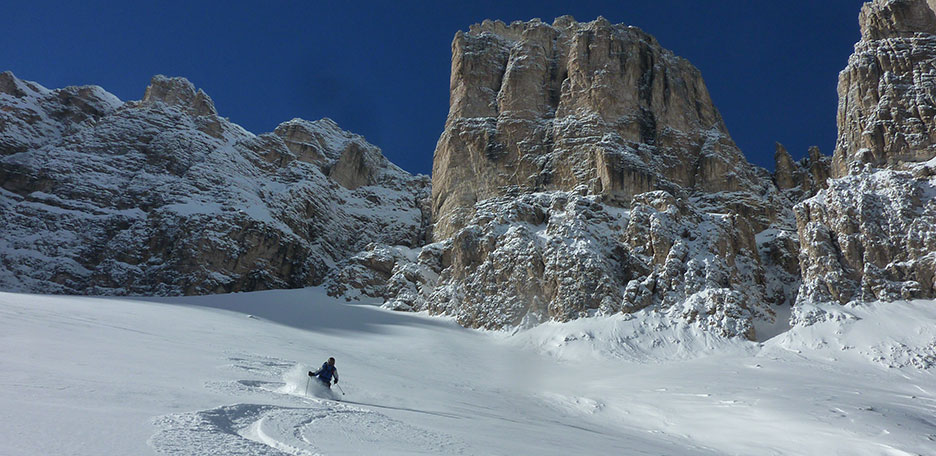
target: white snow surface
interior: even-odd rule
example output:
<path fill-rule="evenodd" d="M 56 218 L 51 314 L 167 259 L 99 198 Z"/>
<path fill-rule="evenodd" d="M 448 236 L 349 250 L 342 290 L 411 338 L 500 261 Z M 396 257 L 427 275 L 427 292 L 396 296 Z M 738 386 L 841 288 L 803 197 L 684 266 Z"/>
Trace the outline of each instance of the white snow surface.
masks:
<path fill-rule="evenodd" d="M 817 307 L 812 311 L 825 317 L 808 326 L 794 328 L 762 343 L 721 339 L 669 322 L 650 311 L 548 324 L 513 332 L 467 330 L 446 318 L 394 312 L 366 304 L 344 305 L 318 288 L 178 298 L 98 298 L 0 293 L 0 455 L 208 455 L 476 454 L 775 455 L 936 455 L 936 379 L 923 363 L 893 363 L 877 355 L 896 347 L 920 359 L 932 358 L 936 333 L 936 301 L 915 301 L 853 307 Z M 314 387 L 306 394 L 307 370 L 317 368 L 329 356 L 336 357 L 343 391 Z"/>

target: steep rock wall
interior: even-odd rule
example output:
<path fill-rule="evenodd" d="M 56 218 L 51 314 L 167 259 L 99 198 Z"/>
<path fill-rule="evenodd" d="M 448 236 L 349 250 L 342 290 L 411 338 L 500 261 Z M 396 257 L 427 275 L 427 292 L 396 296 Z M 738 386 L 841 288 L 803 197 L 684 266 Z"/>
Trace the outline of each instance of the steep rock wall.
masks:
<path fill-rule="evenodd" d="M 636 194 L 659 189 L 673 192 L 763 191 L 763 173 L 749 165 L 731 139 L 696 67 L 661 47 L 656 39 L 635 27 L 611 24 L 602 18 L 584 24 L 562 16 L 551 25 L 538 21 L 509 23 L 486 21 L 457 34 L 453 42 L 450 108 L 445 128 L 435 151 L 433 167 L 433 239 L 448 239 L 471 217 L 475 202 L 504 195 L 515 186 L 522 191 L 571 190 L 584 184 L 590 194 L 601 195 L 611 204 L 625 207 Z"/>
<path fill-rule="evenodd" d="M 934 3 L 921 0 L 878 0 L 864 4 L 860 14 L 862 36 L 839 79 L 838 140 L 832 166 L 833 179 L 828 188 L 797 206 L 795 210 L 802 251 L 800 255 L 803 283 L 798 298 L 803 302 L 841 302 L 927 298 L 936 298 L 936 157 L 936 32 L 936 14 L 933 9 Z"/>
<path fill-rule="evenodd" d="M 757 323 L 775 321 L 775 306 L 792 304 L 798 284 L 797 239 L 789 195 L 777 188 L 771 174 L 748 163 L 731 139 L 695 67 L 661 47 L 653 37 L 632 26 L 614 25 L 601 18 L 584 24 L 563 16 L 550 25 L 537 20 L 508 24 L 486 21 L 456 35 L 453 44 L 450 112 L 434 155 L 432 202 L 432 244 L 416 250 L 376 244 L 348 260 L 329 288 L 352 299 L 362 295 L 384 298 L 389 307 L 454 315 L 465 326 L 497 328 L 611 313 L 664 312 L 674 323 L 696 325 L 722 336 L 755 338 Z"/>

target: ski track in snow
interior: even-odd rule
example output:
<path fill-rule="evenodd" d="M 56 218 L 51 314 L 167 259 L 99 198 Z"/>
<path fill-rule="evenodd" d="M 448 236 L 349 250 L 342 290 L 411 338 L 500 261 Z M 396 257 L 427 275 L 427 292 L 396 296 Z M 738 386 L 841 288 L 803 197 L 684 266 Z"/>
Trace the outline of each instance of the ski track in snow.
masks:
<path fill-rule="evenodd" d="M 452 437 L 414 426 L 371 410 L 337 403 L 323 402 L 293 408 L 258 404 L 237 404 L 189 413 L 167 415 L 156 419 L 154 423 L 159 429 L 149 442 L 158 454 L 173 455 L 207 454 L 254 455 L 286 454 L 299 456 L 333 454 L 465 454 L 465 445 Z"/>
<path fill-rule="evenodd" d="M 149 442 L 158 454 L 171 455 L 209 454 L 242 455 L 283 455 L 302 456 L 342 454 L 379 454 L 386 455 L 431 454 L 435 455 L 466 454 L 467 445 L 452 436 L 418 427 L 350 402 L 341 402 L 333 392 L 314 384 L 302 385 L 300 380 L 307 369 L 297 363 L 267 356 L 244 354 L 229 358 L 232 368 L 251 374 L 287 381 L 239 380 L 231 382 L 207 382 L 206 388 L 243 397 L 255 396 L 264 403 L 240 403 L 200 411 L 165 415 L 155 419 L 154 424 L 158 429 Z M 301 388 L 310 388 L 312 395 L 305 395 Z M 269 405 L 273 401 L 294 405 Z"/>
<path fill-rule="evenodd" d="M 689 329 L 663 325 L 653 316 L 592 318 L 509 333 L 465 330 L 446 319 L 341 303 L 317 288 L 183 298 L 91 298 L 0 293 L 0 423 L 0 455 L 318 455 L 373 454 L 595 455 L 604 454 L 693 456 L 733 455 L 936 456 L 936 370 L 929 358 L 936 332 L 936 302 L 926 301 L 821 308 L 814 325 L 793 328 L 764 343 L 707 339 Z M 309 382 L 306 372 L 335 355 L 346 395 Z"/>

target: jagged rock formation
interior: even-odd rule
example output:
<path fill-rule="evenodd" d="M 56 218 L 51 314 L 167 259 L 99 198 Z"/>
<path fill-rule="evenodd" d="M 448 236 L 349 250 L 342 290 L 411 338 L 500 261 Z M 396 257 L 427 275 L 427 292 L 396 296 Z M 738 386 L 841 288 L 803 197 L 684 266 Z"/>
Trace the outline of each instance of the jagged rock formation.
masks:
<path fill-rule="evenodd" d="M 719 335 L 754 337 L 753 321 L 772 321 L 773 311 L 764 301 L 783 302 L 796 282 L 796 265 L 795 236 L 790 232 L 767 232 L 757 239 L 733 215 L 705 213 L 661 190 L 637 195 L 630 210 L 605 205 L 582 189 L 580 193 L 555 191 L 531 193 L 490 199 L 479 203 L 470 224 L 454 237 L 417 250 L 374 245 L 351 260 L 352 265 L 337 283 L 349 284 L 346 278 L 358 281 L 353 286 L 365 295 L 386 298 L 388 307 L 401 310 L 427 310 L 456 316 L 461 324 L 474 327 L 498 327 L 533 324 L 552 319 L 564 321 L 596 314 L 629 313 L 648 308 L 663 312 L 676 321 L 695 323 Z M 781 269 L 792 260 L 794 272 L 787 276 Z M 758 282 L 770 276 L 771 284 Z M 766 275 L 766 268 L 777 269 Z"/>
<path fill-rule="evenodd" d="M 798 162 L 794 162 L 793 158 L 782 144 L 776 143 L 774 181 L 779 189 L 789 194 L 791 201 L 798 202 L 813 196 L 819 191 L 828 187 L 831 169 L 831 157 L 822 155 L 818 147 L 814 146 L 809 148 L 808 155 Z"/>
<path fill-rule="evenodd" d="M 351 259 L 331 288 L 350 297 L 360 294 L 385 298 L 389 307 L 451 314 L 466 326 L 494 328 L 620 312 L 663 312 L 675 321 L 696 325 L 728 337 L 755 337 L 755 322 L 774 320 L 772 305 L 792 303 L 798 283 L 797 243 L 790 201 L 767 172 L 748 163 L 729 136 L 697 70 L 637 28 L 611 24 L 602 19 L 583 24 L 563 16 L 550 25 L 537 20 L 509 24 L 488 21 L 457 34 L 453 43 L 451 109 L 434 156 L 432 206 L 434 243 L 418 250 L 375 245 Z"/>
<path fill-rule="evenodd" d="M 936 124 L 936 2 L 921 0 L 878 0 L 864 4 L 860 15 L 862 36 L 839 80 L 838 142 L 833 160 L 831 186 L 796 207 L 797 226 L 803 250 L 800 256 L 803 278 L 799 299 L 806 301 L 831 301 L 842 302 L 936 297 Z"/>
<path fill-rule="evenodd" d="M 168 78 L 162 75 L 158 75 L 153 77 L 144 94 L 141 104 L 145 106 L 157 103 L 163 103 L 182 108 L 195 116 L 203 116 L 218 115 L 213 102 L 203 90 L 195 90 L 193 85 L 183 78 Z"/>
<path fill-rule="evenodd" d="M 611 24 L 604 18 L 581 24 L 566 15 L 550 25 L 537 20 L 509 24 L 486 21 L 456 35 L 453 44 L 450 109 L 446 125 L 435 152 L 433 168 L 433 239 L 445 239 L 456 233 L 472 215 L 475 202 L 503 195 L 515 186 L 522 191 L 570 190 L 585 184 L 590 194 L 602 195 L 612 204 L 627 206 L 634 195 L 661 188 L 673 193 L 735 191 L 762 192 L 764 173 L 749 165 L 731 139 L 696 67 L 661 47 L 656 39 L 635 27 Z"/>
<path fill-rule="evenodd" d="M 359 136 L 342 131 L 329 119 L 309 123 L 298 119 L 280 125 L 275 132 L 257 136 L 218 116 L 211 99 L 183 78 L 154 77 L 140 102 L 123 102 L 97 86 L 49 90 L 4 72 L 0 77 L 0 289 L 75 294 L 195 294 L 306 286 L 321 283 L 334 265 L 374 242 L 417 246 L 423 242 L 428 215 L 422 209 L 428 200 L 428 178 L 411 176 L 388 162 L 378 150 Z"/>
<path fill-rule="evenodd" d="M 936 59 L 936 15 L 925 0 L 878 0 L 864 5 L 860 15 L 862 38 L 855 46 L 855 52 L 849 59 L 848 66 L 840 73 L 838 89 L 839 97 L 838 117 L 839 133 L 833 163 L 833 178 L 847 175 L 850 169 L 861 169 L 867 163 L 875 167 L 898 168 L 902 163 L 923 162 L 936 155 L 936 71 L 933 66 Z"/>
<path fill-rule="evenodd" d="M 819 302 L 830 301 L 840 302 L 929 298 L 936 297 L 936 180 L 936 163 L 931 163 L 928 168 L 920 169 L 930 177 L 918 178 L 911 173 L 886 170 L 852 175 L 832 180 L 829 189 L 795 207 L 803 250 L 801 254 L 803 285 L 800 292 L 802 300 Z"/>
<path fill-rule="evenodd" d="M 366 142 L 362 137 L 343 130 L 332 120 L 326 118 L 313 122 L 297 119 L 282 123 L 274 130 L 274 134 L 282 138 L 289 150 L 301 160 L 317 164 L 323 173 L 347 189 L 353 190 L 365 186 L 382 185 L 394 187 L 401 176 L 402 170 L 387 160 L 378 148 Z"/>

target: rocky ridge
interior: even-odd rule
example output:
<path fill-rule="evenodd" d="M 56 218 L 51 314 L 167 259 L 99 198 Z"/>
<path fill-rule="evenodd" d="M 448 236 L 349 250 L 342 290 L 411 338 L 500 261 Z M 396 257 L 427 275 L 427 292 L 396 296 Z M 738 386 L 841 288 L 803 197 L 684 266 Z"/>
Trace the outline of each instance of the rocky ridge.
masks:
<path fill-rule="evenodd" d="M 6 290 L 78 294 L 199 294 L 319 285 L 339 262 L 373 242 L 415 246 L 423 242 L 428 214 L 423 214 L 429 181 L 425 176 L 412 176 L 389 163 L 376 148 L 359 136 L 343 131 L 329 119 L 312 122 L 296 119 L 280 125 L 275 132 L 257 136 L 218 116 L 211 98 L 183 78 L 153 77 L 141 101 L 122 102 L 96 85 L 49 90 L 6 73 L 0 74 L 0 247 L 0 287 Z"/>
<path fill-rule="evenodd" d="M 855 51 L 849 59 L 848 65 L 839 75 L 838 91 L 840 99 L 838 109 L 839 134 L 833 161 L 832 177 L 842 177 L 867 165 L 877 168 L 899 169 L 902 164 L 925 162 L 936 154 L 936 75 L 932 64 L 936 58 L 936 15 L 925 0 L 879 0 L 865 4 L 860 15 L 862 38 L 855 46 Z"/>

